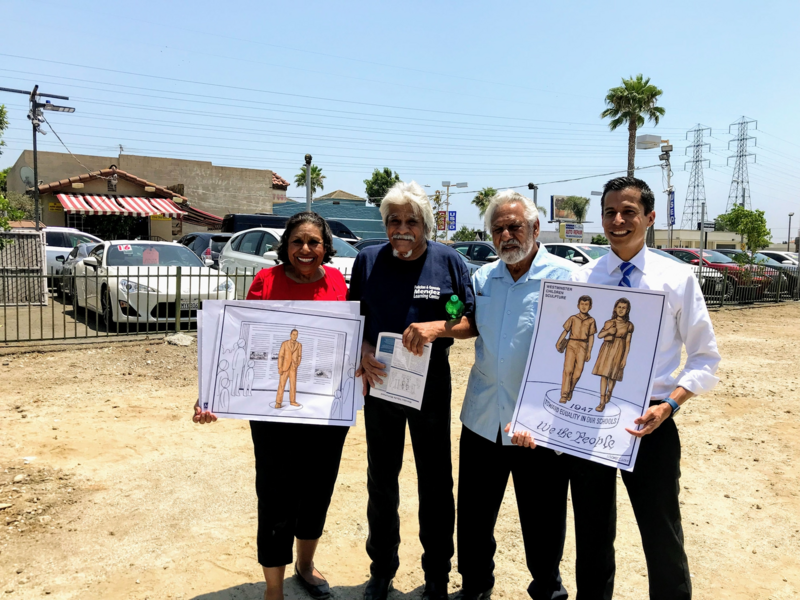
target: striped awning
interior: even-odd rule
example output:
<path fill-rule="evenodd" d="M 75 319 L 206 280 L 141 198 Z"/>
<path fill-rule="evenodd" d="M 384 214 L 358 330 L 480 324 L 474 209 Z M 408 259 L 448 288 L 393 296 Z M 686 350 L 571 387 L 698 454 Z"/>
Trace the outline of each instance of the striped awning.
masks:
<path fill-rule="evenodd" d="M 173 218 L 180 218 L 187 213 L 178 208 L 174 202 L 165 198 L 128 197 L 116 196 L 80 194 L 56 194 L 57 198 L 67 213 L 72 213 L 94 215 L 114 215 L 147 216 L 158 214 Z"/>

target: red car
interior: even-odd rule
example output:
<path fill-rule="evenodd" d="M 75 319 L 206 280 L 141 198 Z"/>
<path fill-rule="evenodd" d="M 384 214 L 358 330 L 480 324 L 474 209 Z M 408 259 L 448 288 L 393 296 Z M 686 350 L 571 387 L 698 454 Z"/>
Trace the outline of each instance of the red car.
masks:
<path fill-rule="evenodd" d="M 703 250 L 702 266 L 713 269 L 724 274 L 731 284 L 727 293 L 728 299 L 757 299 L 763 297 L 765 292 L 772 282 L 772 278 L 766 275 L 756 266 L 749 265 L 745 266 L 740 265 L 728 256 L 713 250 Z M 700 266 L 700 249 L 681 248 L 671 248 L 664 251 L 687 263 Z"/>

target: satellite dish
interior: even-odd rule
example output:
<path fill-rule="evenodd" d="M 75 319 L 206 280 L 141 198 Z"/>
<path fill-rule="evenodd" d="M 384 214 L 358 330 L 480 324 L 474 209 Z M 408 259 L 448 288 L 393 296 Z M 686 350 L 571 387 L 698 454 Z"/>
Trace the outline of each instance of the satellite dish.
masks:
<path fill-rule="evenodd" d="M 31 168 L 26 166 L 21 168 L 19 173 L 21 179 L 25 185 L 29 188 L 34 187 L 34 172 Z"/>

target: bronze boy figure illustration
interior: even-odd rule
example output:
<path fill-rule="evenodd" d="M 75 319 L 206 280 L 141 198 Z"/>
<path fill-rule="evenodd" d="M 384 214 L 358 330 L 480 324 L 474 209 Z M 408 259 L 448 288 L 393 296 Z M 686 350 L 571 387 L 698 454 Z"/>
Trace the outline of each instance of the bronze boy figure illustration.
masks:
<path fill-rule="evenodd" d="M 611 319 L 605 322 L 602 330 L 597 334 L 603 341 L 592 373 L 601 377 L 600 392 L 602 401 L 595 411 L 602 412 L 610 399 L 616 382 L 623 380 L 623 374 L 630 348 L 631 338 L 634 328 L 633 324 L 629 320 L 631 305 L 629 299 L 621 298 L 615 303 Z"/>
<path fill-rule="evenodd" d="M 557 350 L 565 355 L 560 403 L 565 403 L 571 399 L 574 390 L 582 374 L 584 364 L 590 360 L 595 333 L 597 332 L 595 319 L 589 315 L 589 311 L 592 307 L 592 300 L 590 296 L 584 295 L 578 299 L 579 313 L 570 317 L 564 324 L 564 329 L 556 344 Z"/>
<path fill-rule="evenodd" d="M 275 407 L 281 409 L 285 387 L 288 378 L 290 385 L 290 405 L 297 407 L 301 406 L 296 401 L 297 371 L 302 359 L 302 344 L 297 341 L 298 331 L 293 329 L 290 335 L 291 339 L 283 342 L 280 347 L 278 361 L 278 370 L 280 375 Z"/>

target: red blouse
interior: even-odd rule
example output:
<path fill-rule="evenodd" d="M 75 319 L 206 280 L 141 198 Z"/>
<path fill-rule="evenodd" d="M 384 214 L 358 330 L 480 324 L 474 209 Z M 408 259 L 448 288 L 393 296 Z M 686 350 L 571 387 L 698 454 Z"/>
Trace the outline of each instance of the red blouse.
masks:
<path fill-rule="evenodd" d="M 253 281 L 247 295 L 246 300 L 303 300 L 342 301 L 347 300 L 348 292 L 344 277 L 337 269 L 323 265 L 325 276 L 319 280 L 312 283 L 298 283 L 290 279 L 285 272 L 284 265 L 280 265 L 259 271 Z"/>

